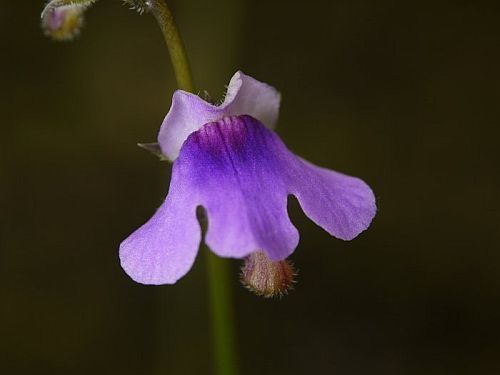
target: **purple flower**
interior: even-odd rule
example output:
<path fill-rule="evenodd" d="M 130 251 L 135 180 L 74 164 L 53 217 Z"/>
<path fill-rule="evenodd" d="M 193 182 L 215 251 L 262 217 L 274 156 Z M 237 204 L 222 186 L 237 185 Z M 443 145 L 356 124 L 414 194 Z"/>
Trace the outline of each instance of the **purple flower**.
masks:
<path fill-rule="evenodd" d="M 368 227 L 376 212 L 375 198 L 370 188 L 360 179 L 318 167 L 293 154 L 271 128 L 276 124 L 281 96 L 274 88 L 237 71 L 230 82 L 224 102 L 218 106 L 211 105 L 195 95 L 182 91 L 175 91 L 171 108 L 163 123 L 158 137 L 162 152 L 174 162 L 168 196 L 151 219 L 121 243 L 120 254 L 122 267 L 135 281 L 146 284 L 173 284 L 190 270 L 197 254 L 202 232 L 196 216 L 196 208 L 201 205 L 207 213 L 208 225 L 205 241 L 213 252 L 222 257 L 243 258 L 257 251 L 265 253 L 271 261 L 280 261 L 289 256 L 298 245 L 299 234 L 287 215 L 287 195 L 294 195 L 308 217 L 335 237 L 345 240 L 351 240 Z"/>

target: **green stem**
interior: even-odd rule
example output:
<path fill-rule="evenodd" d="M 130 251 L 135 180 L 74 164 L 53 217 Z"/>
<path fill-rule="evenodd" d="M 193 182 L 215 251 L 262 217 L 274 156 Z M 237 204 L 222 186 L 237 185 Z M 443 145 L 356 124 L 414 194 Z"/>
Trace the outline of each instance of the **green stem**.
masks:
<path fill-rule="evenodd" d="M 186 53 L 182 41 L 171 12 L 164 0 L 151 0 L 149 9 L 157 21 L 162 32 L 169 51 L 172 64 L 178 87 L 180 89 L 190 92 L 194 92 L 194 86 L 190 68 Z"/>
<path fill-rule="evenodd" d="M 237 373 L 236 368 L 236 357 L 235 342 L 234 323 L 232 297 L 230 285 L 230 278 L 229 265 L 227 260 L 220 258 L 208 250 L 207 253 L 207 258 L 209 286 L 210 308 L 211 308 L 213 339 L 213 350 L 215 362 L 215 373 L 218 375 L 234 375 Z"/>
<path fill-rule="evenodd" d="M 214 362 L 216 375 L 236 375 L 236 357 L 234 323 L 231 293 L 230 286 L 229 265 L 227 261 L 216 256 L 208 250 L 207 268 L 209 285 L 209 294 L 212 326 Z M 151 0 L 149 9 L 158 22 L 168 48 L 178 87 L 189 92 L 194 92 L 194 85 L 186 53 L 172 14 L 164 0 Z"/>

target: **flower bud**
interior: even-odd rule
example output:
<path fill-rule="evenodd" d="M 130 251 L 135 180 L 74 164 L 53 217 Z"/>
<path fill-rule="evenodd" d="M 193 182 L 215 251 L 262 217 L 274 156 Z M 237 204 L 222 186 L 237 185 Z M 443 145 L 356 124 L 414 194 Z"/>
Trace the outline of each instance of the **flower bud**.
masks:
<path fill-rule="evenodd" d="M 267 298 L 281 296 L 288 293 L 292 288 L 295 281 L 296 273 L 290 261 L 286 260 L 276 261 L 271 261 L 264 252 L 257 251 L 251 254 L 245 259 L 241 274 L 241 282 L 245 287 L 256 294 Z"/>
<path fill-rule="evenodd" d="M 50 9 L 46 12 L 44 14 L 42 18 L 42 27 L 46 35 L 58 41 L 69 40 L 73 39 L 79 32 L 83 23 L 83 17 L 84 7 L 69 5 Z"/>
<path fill-rule="evenodd" d="M 42 25 L 45 35 L 59 41 L 64 40 L 72 40 L 79 32 L 83 23 L 83 12 L 98 0 L 49 0 L 41 13 Z"/>

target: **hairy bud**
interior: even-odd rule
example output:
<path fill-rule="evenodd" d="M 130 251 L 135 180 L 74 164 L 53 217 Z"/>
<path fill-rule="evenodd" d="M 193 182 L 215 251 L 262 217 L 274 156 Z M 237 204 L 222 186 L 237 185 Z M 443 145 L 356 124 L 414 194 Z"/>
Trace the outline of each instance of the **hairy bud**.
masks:
<path fill-rule="evenodd" d="M 64 40 L 72 40 L 79 32 L 83 23 L 83 11 L 77 7 L 61 7 L 59 8 L 53 9 L 47 12 L 45 16 L 42 20 L 42 27 L 45 34 L 55 40 L 61 41 Z"/>
<path fill-rule="evenodd" d="M 251 253 L 245 260 L 241 274 L 241 282 L 245 287 L 256 294 L 267 298 L 285 295 L 291 290 L 295 281 L 296 273 L 290 261 L 286 260 L 278 261 L 271 261 L 264 252 L 260 252 Z"/>
<path fill-rule="evenodd" d="M 48 2 L 41 14 L 42 25 L 45 35 L 59 41 L 73 39 L 79 32 L 83 24 L 83 12 L 97 0 L 53 0 Z"/>

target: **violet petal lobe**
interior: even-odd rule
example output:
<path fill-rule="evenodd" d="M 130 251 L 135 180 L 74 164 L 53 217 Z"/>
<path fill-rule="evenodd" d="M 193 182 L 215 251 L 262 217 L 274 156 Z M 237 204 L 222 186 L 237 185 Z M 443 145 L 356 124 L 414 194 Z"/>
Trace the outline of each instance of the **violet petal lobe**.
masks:
<path fill-rule="evenodd" d="M 363 231 L 367 229 L 376 213 L 376 206 L 374 194 L 368 185 L 360 179 L 330 170 L 318 167 L 302 159 L 297 158 L 298 166 L 295 173 L 289 176 L 289 190 L 298 200 L 305 214 L 312 220 L 332 235 L 343 240 L 351 240 Z"/>
<path fill-rule="evenodd" d="M 177 172 L 178 168 L 174 167 L 169 195 L 151 219 L 133 233 L 120 244 L 120 258 L 122 267 L 134 281 L 144 284 L 173 284 L 190 270 L 197 254 L 201 237 L 201 229 L 196 216 L 196 204 L 184 192 L 182 177 L 182 173 Z"/>
<path fill-rule="evenodd" d="M 219 120 L 226 116 L 247 114 L 253 116 L 270 128 L 274 126 L 278 118 L 280 102 L 280 94 L 271 86 L 257 80 L 238 71 L 233 76 L 229 84 L 224 101 L 219 105 L 213 105 L 205 101 L 196 95 L 180 90 L 174 93 L 171 107 L 162 124 L 158 137 L 158 141 L 164 154 L 171 160 L 175 160 L 178 156 L 183 143 L 190 134 L 198 130 L 206 123 Z"/>

